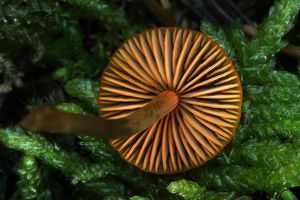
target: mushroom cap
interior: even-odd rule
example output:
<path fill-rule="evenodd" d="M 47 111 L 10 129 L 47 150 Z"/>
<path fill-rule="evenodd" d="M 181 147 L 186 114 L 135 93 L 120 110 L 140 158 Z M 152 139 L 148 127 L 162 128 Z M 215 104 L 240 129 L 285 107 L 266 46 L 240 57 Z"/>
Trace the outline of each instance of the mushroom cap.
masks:
<path fill-rule="evenodd" d="M 187 29 L 169 27 L 171 28 L 155 28 L 136 35 L 129 39 L 118 49 L 114 53 L 107 67 L 104 71 L 101 79 L 99 97 L 99 111 L 102 118 L 114 120 L 124 118 L 141 108 L 162 92 L 168 90 L 176 92 L 180 99 L 176 108 L 159 121 L 144 130 L 126 138 L 111 139 L 110 143 L 121 155 L 128 162 L 147 172 L 158 174 L 170 174 L 183 172 L 200 166 L 217 155 L 232 139 L 235 134 L 241 114 L 242 94 L 242 88 L 238 74 L 235 69 L 231 60 L 220 46 L 201 32 Z"/>

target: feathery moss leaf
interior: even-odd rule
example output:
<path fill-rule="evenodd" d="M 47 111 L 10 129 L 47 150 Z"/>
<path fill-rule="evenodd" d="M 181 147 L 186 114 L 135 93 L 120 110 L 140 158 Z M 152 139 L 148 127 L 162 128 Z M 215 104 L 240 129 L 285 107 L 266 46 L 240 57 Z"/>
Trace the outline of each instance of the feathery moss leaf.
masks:
<path fill-rule="evenodd" d="M 17 184 L 18 186 L 19 191 L 18 191 L 20 196 L 24 199 L 28 200 L 35 199 L 51 199 L 51 193 L 49 190 L 45 189 L 42 183 L 42 177 L 41 170 L 38 165 L 37 161 L 34 157 L 25 155 L 21 160 L 18 167 L 17 172 L 20 177 L 20 179 Z"/>
<path fill-rule="evenodd" d="M 249 44 L 247 51 L 247 63 L 251 65 L 257 65 L 265 62 L 274 57 L 275 54 L 287 44 L 286 42 L 282 41 L 282 37 L 293 27 L 295 19 L 300 8 L 300 2 L 297 0 L 277 0 L 271 8 L 269 12 L 268 16 L 258 27 L 257 33 L 256 35 Z"/>
<path fill-rule="evenodd" d="M 171 182 L 167 188 L 170 193 L 176 194 L 187 200 L 248 200 L 252 198 L 245 196 L 237 197 L 233 192 L 229 193 L 225 192 L 218 192 L 208 191 L 203 187 L 201 187 L 195 182 L 190 181 L 183 179 L 182 180 Z"/>
<path fill-rule="evenodd" d="M 70 81 L 65 85 L 65 89 L 68 94 L 73 97 L 78 99 L 79 100 L 83 103 L 85 107 L 89 108 L 93 113 L 98 113 L 98 104 L 97 100 L 98 94 L 98 84 L 95 82 L 90 80 L 84 79 L 75 79 Z"/>
<path fill-rule="evenodd" d="M 0 129 L 0 141 L 6 146 L 23 152 L 30 156 L 34 156 L 41 160 L 45 163 L 55 168 L 59 169 L 66 175 L 72 178 L 73 183 L 90 181 L 95 179 L 104 177 L 110 174 L 116 174 L 120 170 L 119 166 L 114 165 L 108 162 L 104 163 L 99 163 L 93 164 L 84 158 L 72 152 L 67 152 L 57 145 L 49 142 L 43 137 L 39 135 L 35 134 L 30 135 L 25 133 L 22 129 L 18 128 L 8 128 L 4 129 Z"/>

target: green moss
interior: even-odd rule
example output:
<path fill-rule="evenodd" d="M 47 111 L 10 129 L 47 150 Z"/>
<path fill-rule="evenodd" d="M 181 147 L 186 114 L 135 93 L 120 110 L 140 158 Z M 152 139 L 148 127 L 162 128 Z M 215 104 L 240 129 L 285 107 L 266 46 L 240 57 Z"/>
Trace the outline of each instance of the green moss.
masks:
<path fill-rule="evenodd" d="M 147 197 L 137 196 L 138 195 L 130 197 L 130 200 L 151 200 Z"/>
<path fill-rule="evenodd" d="M 245 196 L 241 196 L 239 197 L 234 194 L 235 193 L 219 192 L 207 191 L 204 187 L 200 187 L 196 182 L 188 181 L 184 179 L 183 180 L 175 181 L 176 182 L 171 182 L 167 188 L 170 193 L 176 194 L 187 200 L 238 200 L 248 200 L 252 198 Z"/>
<path fill-rule="evenodd" d="M 103 0 L 93 0 L 89 1 L 81 0 L 64 0 L 64 1 L 76 6 L 89 16 L 97 18 L 109 24 L 111 24 L 115 26 L 118 26 L 122 28 L 128 26 L 128 23 L 122 11 L 119 11 L 113 10 L 107 2 Z"/>
<path fill-rule="evenodd" d="M 258 28 L 256 36 L 252 40 L 247 48 L 247 59 L 245 63 L 257 64 L 264 63 L 273 58 L 276 53 L 288 43 L 282 41 L 282 37 L 293 27 L 295 19 L 299 10 L 300 6 L 300 2 L 297 0 L 289 0 L 285 1 L 281 0 L 282 1 L 276 1 L 272 8 L 270 10 L 268 16 L 257 28 Z"/>
<path fill-rule="evenodd" d="M 293 162 L 296 163 L 299 158 L 298 151 L 300 150 L 298 145 L 293 144 L 289 143 L 281 143 L 280 140 L 273 139 L 263 140 L 258 140 L 252 139 L 252 140 L 245 142 L 241 144 L 232 145 L 226 148 L 225 150 L 218 158 L 223 164 L 252 166 L 265 167 L 273 168 L 283 166 Z"/>
<path fill-rule="evenodd" d="M 234 191 L 246 194 L 253 193 L 256 191 L 265 191 L 271 194 L 277 192 L 281 191 L 286 188 L 294 187 L 300 184 L 299 177 L 299 172 L 296 170 L 300 167 L 298 163 L 294 163 L 292 162 L 287 165 L 278 167 L 260 167 L 246 166 L 234 165 L 207 167 L 200 170 L 192 174 L 197 182 L 201 183 L 201 185 L 220 191 Z"/>
<path fill-rule="evenodd" d="M 297 103 L 300 96 L 300 94 L 299 87 L 279 86 L 275 86 L 271 85 L 267 86 L 261 85 L 250 85 L 252 86 L 244 87 L 244 96 L 254 105 L 270 105 L 270 104 L 275 102 L 282 105 L 288 105 L 291 103 Z"/>
<path fill-rule="evenodd" d="M 82 105 L 86 107 L 94 113 L 98 113 L 98 104 L 97 100 L 98 94 L 98 83 L 95 82 L 90 80 L 82 79 L 75 79 L 70 81 L 65 85 L 65 89 L 68 94 L 72 97 L 76 98 L 77 99 L 84 104 Z"/>
<path fill-rule="evenodd" d="M 297 198 L 290 190 L 286 190 L 282 192 L 281 196 L 283 200 L 297 200 Z"/>
<path fill-rule="evenodd" d="M 19 164 L 19 166 L 17 172 L 20 178 L 20 179 L 17 184 L 19 190 L 18 192 L 22 199 L 30 200 L 33 199 L 51 199 L 51 192 L 43 187 L 41 169 L 39 168 L 37 160 L 34 157 L 30 156 L 24 156 L 21 160 Z"/>
<path fill-rule="evenodd" d="M 110 174 L 116 174 L 119 170 L 119 166 L 116 166 L 109 162 L 105 163 L 101 163 L 93 164 L 86 159 L 80 156 L 74 152 L 67 152 L 57 145 L 46 140 L 43 136 L 35 134 L 30 135 L 25 132 L 19 128 L 8 128 L 4 129 L 0 129 L 0 141 L 6 146 L 17 150 L 22 151 L 28 155 L 37 157 L 47 164 L 55 168 L 59 169 L 65 174 L 71 178 L 74 183 L 79 181 L 83 182 L 92 180 L 104 177 Z"/>
<path fill-rule="evenodd" d="M 279 196 L 283 199 L 296 199 L 289 188 L 300 186 L 300 162 L 299 158 L 300 146 L 299 94 L 300 81 L 299 76 L 283 70 L 276 70 L 275 54 L 287 44 L 282 38 L 291 29 L 300 5 L 299 0 L 278 0 L 270 10 L 269 14 L 257 28 L 257 35 L 251 38 L 245 36 L 238 21 L 222 30 L 205 21 L 201 26 L 201 30 L 211 38 L 219 43 L 233 60 L 241 78 L 244 92 L 243 109 L 246 120 L 241 125 L 233 142 L 215 159 L 204 166 L 187 173 L 179 175 L 158 176 L 146 173 L 123 161 L 115 150 L 105 141 L 85 136 L 73 137 L 68 146 L 58 139 L 64 136 L 51 135 L 45 136 L 34 133 L 29 133 L 17 127 L 1 127 L 0 132 L 0 144 L 11 150 L 0 153 L 9 155 L 13 152 L 22 152 L 23 157 L 17 166 L 18 186 L 17 194 L 25 199 L 54 198 L 64 198 L 62 192 L 53 192 L 53 187 L 48 187 L 47 176 L 43 177 L 43 172 L 55 169 L 74 185 L 84 191 L 77 198 L 93 199 L 95 193 L 98 198 L 110 199 L 247 199 L 257 191 L 267 192 L 271 196 Z M 64 100 L 69 102 L 57 105 L 58 109 L 70 112 L 98 115 L 98 78 L 113 51 L 126 38 L 144 28 L 132 23 L 126 18 L 124 6 L 116 6 L 117 1 L 94 0 L 90 1 L 78 0 L 50 1 L 31 0 L 22 2 L 14 0 L 1 2 L 0 15 L 4 19 L 0 23 L 0 44 L 1 52 L 5 51 L 8 59 L 33 71 L 37 69 L 50 68 L 49 79 L 54 78 L 66 91 Z M 7 185 L 11 179 L 5 171 L 7 167 L 0 162 L 0 200 L 6 198 Z M 0 158 L 1 162 L 5 162 L 7 155 Z M 64 183 L 57 181 L 57 187 Z"/>

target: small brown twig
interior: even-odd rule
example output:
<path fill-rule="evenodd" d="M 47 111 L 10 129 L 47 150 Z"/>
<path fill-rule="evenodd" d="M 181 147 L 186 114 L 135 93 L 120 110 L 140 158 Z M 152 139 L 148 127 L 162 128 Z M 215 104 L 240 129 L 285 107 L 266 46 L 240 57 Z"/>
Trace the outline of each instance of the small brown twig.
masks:
<path fill-rule="evenodd" d="M 171 5 L 170 1 L 168 0 L 160 0 L 161 3 L 164 9 L 169 10 L 170 10 L 172 6 Z"/>
<path fill-rule="evenodd" d="M 147 6 L 150 11 L 163 25 L 168 26 L 177 26 L 178 24 L 174 21 L 173 16 L 170 12 L 171 11 L 167 10 L 163 7 L 157 2 L 154 0 L 143 0 L 144 4 Z"/>

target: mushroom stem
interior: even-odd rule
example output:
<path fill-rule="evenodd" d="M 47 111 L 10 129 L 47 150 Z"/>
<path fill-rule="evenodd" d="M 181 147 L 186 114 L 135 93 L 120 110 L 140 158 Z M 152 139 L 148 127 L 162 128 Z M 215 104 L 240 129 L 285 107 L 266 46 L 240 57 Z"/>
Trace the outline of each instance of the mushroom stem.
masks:
<path fill-rule="evenodd" d="M 162 92 L 142 108 L 125 118 L 117 120 L 106 120 L 96 116 L 70 113 L 58 110 L 51 106 L 47 106 L 36 109 L 30 113 L 19 123 L 21 127 L 34 132 L 50 132 L 68 134 L 87 135 L 107 139 L 121 137 L 126 137 L 130 135 L 144 130 L 165 116 L 177 106 L 179 98 L 176 92 L 167 90 L 167 91 Z"/>

